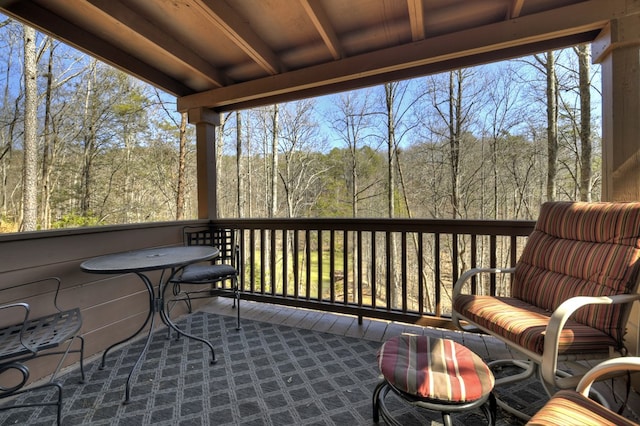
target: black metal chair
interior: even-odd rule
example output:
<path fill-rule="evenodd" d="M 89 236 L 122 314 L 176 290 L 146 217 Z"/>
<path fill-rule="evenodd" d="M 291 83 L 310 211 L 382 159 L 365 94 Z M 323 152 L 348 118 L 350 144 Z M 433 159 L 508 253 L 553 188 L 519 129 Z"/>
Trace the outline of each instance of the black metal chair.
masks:
<path fill-rule="evenodd" d="M 0 330 L 0 399 L 16 396 L 23 393 L 49 387 L 57 388 L 57 398 L 53 401 L 48 400 L 20 402 L 0 407 L 0 411 L 15 408 L 42 406 L 57 406 L 57 424 L 61 423 L 63 388 L 56 378 L 68 353 L 80 353 L 81 384 L 85 378 L 83 362 L 84 352 L 84 338 L 78 334 L 82 324 L 82 320 L 79 308 L 64 310 L 57 305 L 61 282 L 59 278 L 51 277 L 31 282 L 4 288 L 2 292 L 15 300 L 22 300 L 23 287 L 37 284 L 46 286 L 48 282 L 56 284 L 52 306 L 47 306 L 46 314 L 42 316 L 34 315 L 32 311 L 37 308 L 24 301 L 17 301 L 0 306 L 0 320 L 3 325 Z M 39 357 L 61 355 L 60 359 L 48 382 L 40 385 L 29 386 L 29 368 L 26 362 Z M 72 349 L 75 338 L 80 339 L 80 348 Z"/>
<path fill-rule="evenodd" d="M 174 304 L 180 301 L 185 302 L 188 308 L 188 312 L 192 313 L 192 300 L 211 297 L 224 296 L 233 298 L 233 307 L 237 309 L 237 329 L 240 329 L 240 294 L 238 286 L 240 259 L 240 250 L 235 238 L 236 232 L 232 229 L 222 229 L 205 226 L 189 226 L 184 228 L 184 245 L 206 245 L 216 247 L 220 250 L 220 254 L 210 263 L 189 265 L 170 279 L 169 283 L 173 288 L 173 298 L 168 302 Z M 207 285 L 206 289 L 198 288 L 194 289 L 193 285 L 198 286 Z"/>

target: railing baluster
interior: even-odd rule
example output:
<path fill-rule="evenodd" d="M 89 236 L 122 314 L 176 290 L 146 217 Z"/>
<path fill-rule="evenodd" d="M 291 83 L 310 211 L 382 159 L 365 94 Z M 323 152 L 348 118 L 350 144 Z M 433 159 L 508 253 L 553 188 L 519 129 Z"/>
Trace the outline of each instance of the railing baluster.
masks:
<path fill-rule="evenodd" d="M 362 231 L 357 231 L 356 235 L 357 245 L 356 249 L 357 255 L 357 261 L 356 265 L 357 275 L 357 300 L 354 300 L 358 306 L 362 306 L 363 288 L 363 269 L 362 265 L 363 261 L 362 240 Z"/>
<path fill-rule="evenodd" d="M 305 230 L 305 255 L 306 259 L 305 264 L 305 298 L 309 301 L 311 294 L 311 249 L 310 230 Z"/>
<path fill-rule="evenodd" d="M 424 256 L 423 247 L 423 233 L 419 232 L 417 235 L 417 266 L 418 288 L 418 313 L 420 316 L 424 315 L 426 311 L 425 309 L 424 286 L 424 261 L 423 254 Z"/>
<path fill-rule="evenodd" d="M 376 232 L 372 230 L 371 235 L 371 250 L 370 273 L 370 286 L 372 302 L 372 307 L 375 309 L 377 306 L 377 284 L 376 263 L 377 259 L 376 246 Z"/>
<path fill-rule="evenodd" d="M 471 237 L 471 263 L 470 267 L 473 268 L 477 267 L 477 234 L 473 234 Z M 477 279 L 475 275 L 471 279 L 471 290 L 473 294 L 477 294 Z"/>
<path fill-rule="evenodd" d="M 277 268 L 277 248 L 276 243 L 277 235 L 277 231 L 274 229 L 269 232 L 270 244 L 270 271 L 271 291 L 271 295 L 275 295 L 277 292 L 277 274 L 276 276 Z"/>
<path fill-rule="evenodd" d="M 289 277 L 288 268 L 288 238 L 290 230 L 288 229 L 282 229 L 282 242 L 281 246 L 282 254 L 282 287 L 283 285 L 282 293 L 284 297 L 287 297 L 289 293 L 288 288 L 288 281 Z"/>
<path fill-rule="evenodd" d="M 343 248 L 344 246 L 343 261 L 344 274 L 343 283 L 343 304 L 347 305 L 349 301 L 348 298 L 348 292 L 349 270 L 348 253 L 349 247 L 348 240 L 349 238 L 348 231 L 344 230 L 343 233 Z"/>
<path fill-rule="evenodd" d="M 441 267 L 440 244 L 440 239 L 441 235 L 437 232 L 434 236 L 434 253 L 435 269 L 434 273 L 435 295 L 435 315 L 439 317 L 442 313 L 441 300 Z"/>
<path fill-rule="evenodd" d="M 299 267 L 300 269 L 299 254 L 299 231 L 294 229 L 293 233 L 294 237 L 293 244 L 293 264 L 294 286 L 294 296 L 297 300 L 300 296 L 299 291 L 300 284 Z"/>
<path fill-rule="evenodd" d="M 318 272 L 318 277 L 317 300 L 323 300 L 323 253 L 322 234 L 322 230 L 317 230 L 317 240 Z"/>
<path fill-rule="evenodd" d="M 497 267 L 498 261 L 497 262 L 496 248 L 498 245 L 496 241 L 496 236 L 492 234 L 489 238 L 489 267 L 493 268 Z M 496 293 L 496 274 L 492 274 L 489 278 L 489 294 L 495 297 Z"/>
<path fill-rule="evenodd" d="M 401 254 L 401 271 L 402 271 L 400 279 L 401 279 L 402 293 L 402 312 L 408 312 L 408 299 L 407 276 L 407 243 L 406 232 L 401 232 L 401 244 L 400 248 Z"/>
<path fill-rule="evenodd" d="M 261 285 L 260 292 L 265 295 L 266 291 L 266 280 L 265 282 L 266 274 L 266 254 L 265 233 L 268 231 L 264 229 L 260 231 L 260 251 L 261 249 L 260 255 L 261 259 L 260 263 L 261 267 L 260 272 L 260 279 Z"/>
<path fill-rule="evenodd" d="M 454 284 L 457 280 L 459 275 L 459 257 L 458 234 L 452 234 L 452 238 L 451 242 L 452 246 L 452 254 L 451 258 L 452 268 L 451 275 L 452 273 L 452 281 Z"/>
<path fill-rule="evenodd" d="M 330 254 L 329 252 L 330 259 L 330 297 L 329 299 L 331 303 L 335 303 L 335 287 L 336 283 L 335 276 L 336 278 L 335 259 L 335 254 L 336 250 L 335 243 L 335 230 L 330 230 Z"/>
<path fill-rule="evenodd" d="M 250 250 L 249 263 L 250 261 L 250 289 L 252 293 L 256 292 L 255 284 L 256 282 L 256 278 L 255 274 L 256 268 L 255 269 L 256 261 L 256 255 L 255 257 L 256 251 L 254 250 Z M 250 247 L 255 247 L 255 230 L 251 229 L 249 231 Z"/>
<path fill-rule="evenodd" d="M 364 283 L 363 270 L 363 252 L 362 231 L 357 231 L 357 255 L 358 259 L 357 266 L 357 298 L 356 302 L 357 306 L 362 307 L 363 305 L 363 287 Z M 363 315 L 358 315 L 358 324 L 362 324 Z"/>

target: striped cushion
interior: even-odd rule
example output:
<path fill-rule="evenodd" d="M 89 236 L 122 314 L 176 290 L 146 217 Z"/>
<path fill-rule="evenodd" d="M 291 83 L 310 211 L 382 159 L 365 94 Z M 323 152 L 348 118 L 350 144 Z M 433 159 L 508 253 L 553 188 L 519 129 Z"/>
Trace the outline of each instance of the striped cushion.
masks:
<path fill-rule="evenodd" d="M 531 351 L 542 355 L 544 344 L 544 332 L 549 320 L 550 312 L 527 303 L 516 298 L 466 295 L 460 295 L 455 299 L 454 309 L 462 314 L 473 322 Z M 563 354 L 591 352 L 608 353 L 610 346 L 617 346 L 616 340 L 599 330 L 569 319 L 561 334 L 559 344 L 559 353 Z"/>
<path fill-rule="evenodd" d="M 640 251 L 640 203 L 604 203 L 552 202 L 543 204 L 535 229 L 529 238 L 516 268 L 512 289 L 512 296 L 552 312 L 564 301 L 571 297 L 580 295 L 601 296 L 634 292 L 637 287 Z M 572 317 L 577 321 L 607 333 L 621 343 L 624 330 L 621 305 L 595 305 L 580 310 Z"/>
<path fill-rule="evenodd" d="M 552 426 L 562 425 L 599 426 L 638 426 L 637 424 L 607 409 L 595 402 L 574 391 L 564 390 L 556 393 L 552 399 L 537 413 L 530 419 L 527 425 L 532 425 L 541 426 L 545 425 Z"/>
<path fill-rule="evenodd" d="M 481 358 L 467 348 L 450 340 L 411 335 L 401 335 L 386 341 L 378 352 L 378 365 L 386 381 L 395 388 L 413 396 L 452 403 L 472 402 L 487 396 L 493 388 L 494 378 L 491 372 Z"/>

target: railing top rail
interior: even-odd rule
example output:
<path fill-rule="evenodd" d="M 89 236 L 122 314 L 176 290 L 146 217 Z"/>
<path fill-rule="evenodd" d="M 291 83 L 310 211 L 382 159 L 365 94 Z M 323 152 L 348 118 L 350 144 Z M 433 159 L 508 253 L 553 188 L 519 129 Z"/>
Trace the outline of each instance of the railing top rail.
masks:
<path fill-rule="evenodd" d="M 317 230 L 399 232 L 422 232 L 431 233 L 454 234 L 505 235 L 528 236 L 534 228 L 535 221 L 515 220 L 506 221 L 502 220 L 473 220 L 451 219 L 414 219 L 364 218 L 294 218 L 290 219 L 284 218 L 234 218 L 232 219 L 217 219 L 211 222 L 219 226 L 247 229 L 290 230 Z"/>

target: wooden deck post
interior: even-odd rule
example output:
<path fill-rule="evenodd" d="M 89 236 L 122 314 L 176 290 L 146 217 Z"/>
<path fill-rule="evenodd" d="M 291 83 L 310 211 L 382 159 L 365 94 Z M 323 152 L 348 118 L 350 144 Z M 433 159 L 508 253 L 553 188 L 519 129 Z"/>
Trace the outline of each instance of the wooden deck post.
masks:
<path fill-rule="evenodd" d="M 217 218 L 217 214 L 216 155 L 216 127 L 221 124 L 221 119 L 220 114 L 210 109 L 204 108 L 189 109 L 188 115 L 189 123 L 196 125 L 197 169 L 198 218 L 211 220 Z"/>

